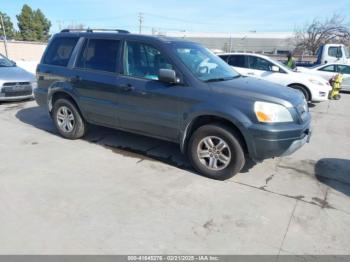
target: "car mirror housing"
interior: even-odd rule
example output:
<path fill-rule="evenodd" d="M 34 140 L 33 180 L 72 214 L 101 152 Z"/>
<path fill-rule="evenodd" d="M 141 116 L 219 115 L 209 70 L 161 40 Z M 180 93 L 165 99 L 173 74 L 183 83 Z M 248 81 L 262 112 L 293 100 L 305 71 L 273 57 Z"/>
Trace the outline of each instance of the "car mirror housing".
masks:
<path fill-rule="evenodd" d="M 279 67 L 274 65 L 274 67 L 273 65 L 271 69 L 272 71 L 273 72 L 279 72 L 280 70 L 280 68 Z"/>
<path fill-rule="evenodd" d="M 158 77 L 159 81 L 163 81 L 162 82 L 174 84 L 179 82 L 178 78 L 176 76 L 176 72 L 174 70 L 168 69 L 160 69 L 159 72 Z"/>

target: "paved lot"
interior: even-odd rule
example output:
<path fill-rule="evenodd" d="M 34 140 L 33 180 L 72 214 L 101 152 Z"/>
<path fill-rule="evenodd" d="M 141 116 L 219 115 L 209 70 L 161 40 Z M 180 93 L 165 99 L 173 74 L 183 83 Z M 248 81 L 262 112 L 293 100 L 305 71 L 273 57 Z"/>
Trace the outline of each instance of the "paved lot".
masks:
<path fill-rule="evenodd" d="M 323 103 L 312 107 L 314 133 L 310 143 L 290 157 L 269 160 L 255 166 L 247 165 L 243 172 L 224 182 L 211 180 L 197 175 L 192 171 L 176 145 L 99 127 L 93 127 L 86 139 L 74 141 L 65 140 L 58 136 L 48 115 L 33 102 L 0 104 L 0 253 L 35 254 L 157 254 L 161 253 L 260 254 L 350 254 L 350 94 L 343 94 L 342 100 Z"/>

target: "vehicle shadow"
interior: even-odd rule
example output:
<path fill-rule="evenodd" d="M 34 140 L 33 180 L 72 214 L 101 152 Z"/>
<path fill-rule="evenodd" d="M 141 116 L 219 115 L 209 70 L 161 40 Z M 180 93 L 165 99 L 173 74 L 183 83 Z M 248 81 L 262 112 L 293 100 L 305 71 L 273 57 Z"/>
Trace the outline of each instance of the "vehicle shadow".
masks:
<path fill-rule="evenodd" d="M 315 165 L 315 176 L 317 180 L 326 185 L 350 197 L 350 160 L 345 159 L 331 158 L 325 158 L 319 160 Z"/>
<path fill-rule="evenodd" d="M 197 175 L 199 174 L 194 170 L 186 157 L 182 154 L 178 145 L 174 143 L 164 141 L 144 136 L 116 130 L 110 128 L 93 125 L 89 125 L 89 130 L 87 134 L 83 139 L 88 142 L 100 145 L 109 150 L 122 155 L 139 159 L 138 162 L 141 162 L 146 159 L 148 160 L 157 161 L 185 170 Z M 49 133 L 60 137 L 49 115 L 46 110 L 39 107 L 22 108 L 16 113 L 16 117 L 22 122 Z M 256 164 L 252 161 L 248 160 L 240 173 L 246 173 Z"/>

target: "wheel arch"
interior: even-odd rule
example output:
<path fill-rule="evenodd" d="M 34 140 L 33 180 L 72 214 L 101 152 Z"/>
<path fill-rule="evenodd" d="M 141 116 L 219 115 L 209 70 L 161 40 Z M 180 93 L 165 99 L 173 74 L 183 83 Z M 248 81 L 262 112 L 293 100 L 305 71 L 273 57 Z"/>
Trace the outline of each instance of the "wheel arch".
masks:
<path fill-rule="evenodd" d="M 50 115 L 52 112 L 53 106 L 56 100 L 63 98 L 68 100 L 74 104 L 81 115 L 83 116 L 82 112 L 76 100 L 73 95 L 66 91 L 61 89 L 57 90 L 50 92 L 49 100 L 48 103 Z"/>
<path fill-rule="evenodd" d="M 241 140 L 244 152 L 248 155 L 249 153 L 249 148 L 247 143 L 247 139 L 243 134 L 238 124 L 233 122 L 233 121 L 221 116 L 219 116 L 212 114 L 203 114 L 205 115 L 200 115 L 193 118 L 187 125 L 183 134 L 180 145 L 180 148 L 183 153 L 186 152 L 188 142 L 193 133 L 200 127 L 207 124 L 220 124 L 232 129 L 239 138 Z"/>
<path fill-rule="evenodd" d="M 287 86 L 293 88 L 297 86 L 305 89 L 307 92 L 309 96 L 309 99 L 311 102 L 312 98 L 312 94 L 310 90 L 306 85 L 299 83 L 292 83 Z"/>

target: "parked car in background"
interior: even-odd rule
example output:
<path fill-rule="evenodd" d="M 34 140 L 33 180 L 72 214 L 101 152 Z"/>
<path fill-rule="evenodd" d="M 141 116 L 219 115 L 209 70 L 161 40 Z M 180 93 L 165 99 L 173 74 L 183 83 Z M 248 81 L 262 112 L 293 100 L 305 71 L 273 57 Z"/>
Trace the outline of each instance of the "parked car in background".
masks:
<path fill-rule="evenodd" d="M 26 99 L 33 98 L 33 90 L 37 84 L 36 80 L 35 75 L 32 74 L 19 67 L 15 63 L 4 56 L 0 54 L 0 101 L 7 101 L 22 100 Z"/>
<path fill-rule="evenodd" d="M 250 76 L 270 81 L 278 84 L 296 89 L 302 92 L 307 101 L 319 102 L 328 100 L 328 95 L 331 90 L 329 82 L 320 77 L 299 72 L 293 71 L 281 63 L 266 56 L 257 54 L 245 53 L 231 53 L 227 54 L 218 55 L 236 70 L 236 71 L 245 76 Z"/>
<path fill-rule="evenodd" d="M 311 119 L 307 104 L 301 93 L 289 88 L 284 89 L 273 83 L 248 77 L 243 77 L 232 69 L 222 60 L 207 49 L 196 43 L 174 38 L 133 34 L 123 31 L 103 33 L 90 30 L 79 32 L 63 31 L 52 38 L 37 69 L 38 86 L 35 90 L 35 97 L 38 104 L 47 108 L 59 133 L 64 137 L 70 139 L 78 139 L 85 135 L 88 123 L 110 127 L 178 143 L 182 152 L 186 152 L 191 163 L 198 172 L 208 177 L 216 179 L 227 179 L 241 170 L 248 158 L 258 161 L 268 158 L 291 154 L 309 141 L 311 133 L 310 127 Z"/>
<path fill-rule="evenodd" d="M 342 90 L 349 91 L 350 91 L 350 65 L 346 64 L 336 63 L 331 63 L 327 64 L 319 65 L 309 68 L 299 67 L 296 69 L 301 72 L 314 75 L 319 76 L 329 81 L 333 76 L 339 73 L 343 75 Z"/>

